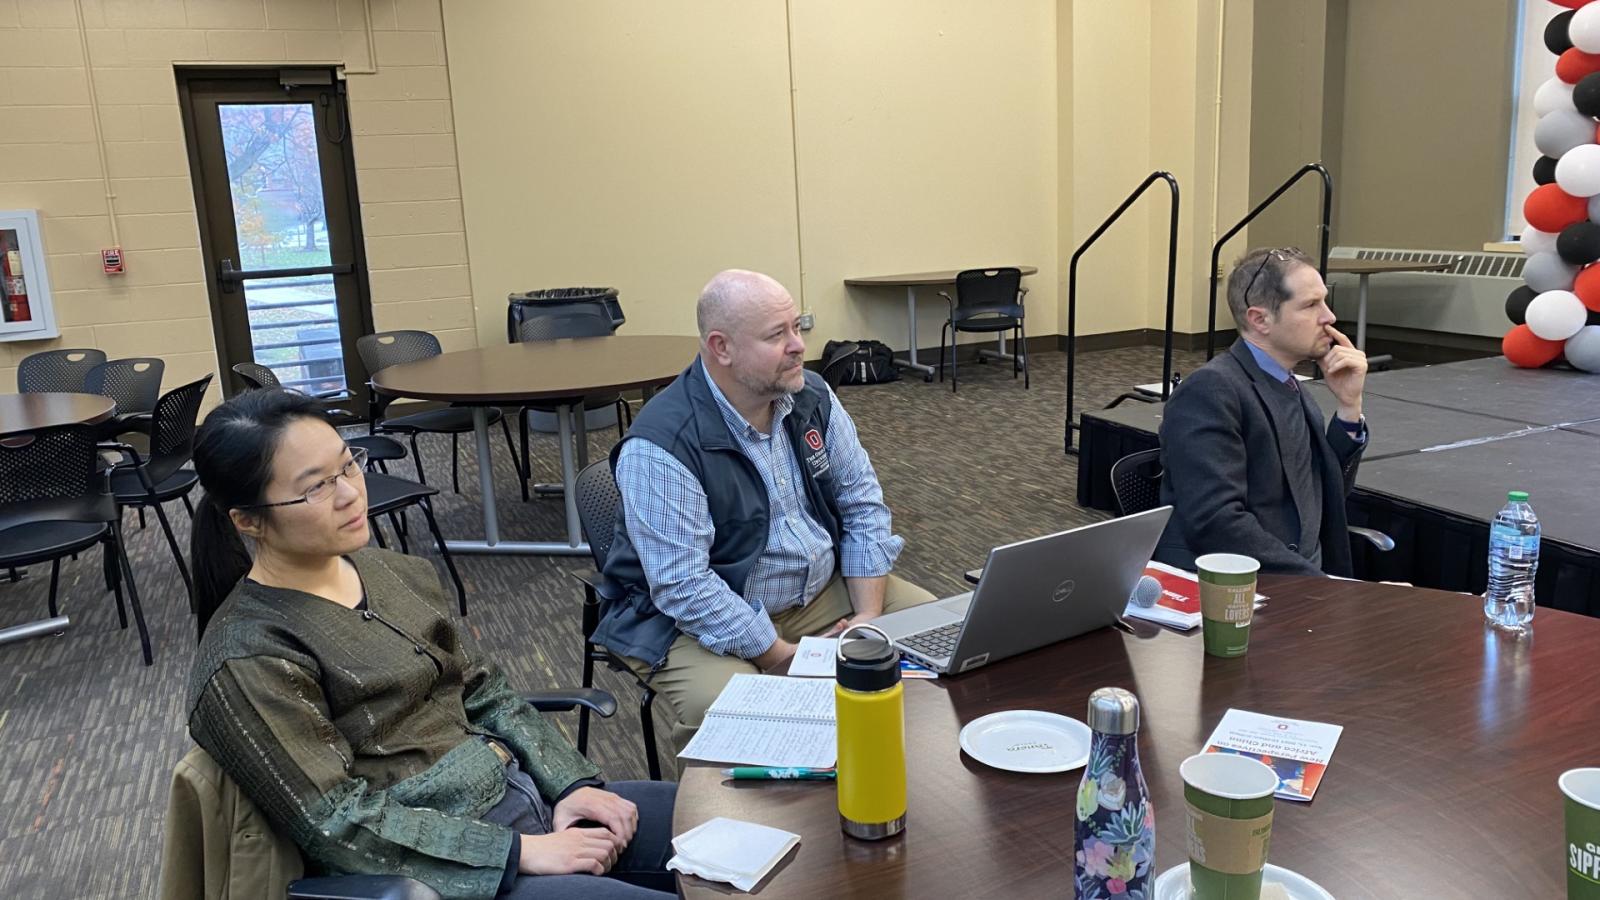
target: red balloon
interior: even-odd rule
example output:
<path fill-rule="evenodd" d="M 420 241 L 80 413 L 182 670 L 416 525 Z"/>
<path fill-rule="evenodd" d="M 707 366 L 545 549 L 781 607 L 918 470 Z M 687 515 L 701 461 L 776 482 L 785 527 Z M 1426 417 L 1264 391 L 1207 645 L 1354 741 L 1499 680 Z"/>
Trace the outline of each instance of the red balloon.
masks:
<path fill-rule="evenodd" d="M 1551 362 L 1562 355 L 1564 342 L 1546 340 L 1536 336 L 1526 324 L 1516 326 L 1504 336 L 1502 346 L 1504 355 L 1513 365 L 1524 368 L 1539 368 Z"/>
<path fill-rule="evenodd" d="M 1559 56 L 1555 66 L 1555 72 L 1558 78 L 1569 84 L 1575 84 L 1585 76 L 1600 71 L 1600 54 L 1588 54 L 1574 47 L 1567 50 Z"/>
<path fill-rule="evenodd" d="M 1556 5 L 1572 9 L 1577 9 L 1584 6 L 1593 0 L 1550 0 Z"/>
<path fill-rule="evenodd" d="M 1550 233 L 1558 233 L 1568 226 L 1587 219 L 1587 199 L 1572 196 L 1564 191 L 1555 183 L 1536 187 L 1526 198 L 1524 206 L 1524 219 L 1536 229 Z"/>
<path fill-rule="evenodd" d="M 1600 265 L 1592 264 L 1581 270 L 1576 279 L 1573 291 L 1588 309 L 1594 312 L 1600 312 Z"/>

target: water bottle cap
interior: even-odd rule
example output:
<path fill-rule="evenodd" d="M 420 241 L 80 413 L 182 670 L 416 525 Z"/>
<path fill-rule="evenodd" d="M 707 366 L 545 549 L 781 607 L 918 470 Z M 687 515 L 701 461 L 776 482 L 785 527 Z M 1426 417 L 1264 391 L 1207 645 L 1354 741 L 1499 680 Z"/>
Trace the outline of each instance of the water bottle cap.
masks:
<path fill-rule="evenodd" d="M 841 634 L 836 662 L 836 676 L 838 684 L 847 690 L 872 692 L 890 689 L 900 682 L 899 653 L 885 633 L 871 625 L 858 625 L 847 629 Z M 867 632 L 877 637 L 845 641 L 850 634 L 858 631 Z"/>
<path fill-rule="evenodd" d="M 1128 735 L 1138 732 L 1140 715 L 1139 702 L 1131 692 L 1118 687 L 1106 687 L 1094 691 L 1089 698 L 1087 723 L 1093 732 L 1114 735 Z"/>
<path fill-rule="evenodd" d="M 1508 500 L 1511 502 L 1526 502 L 1529 498 L 1529 493 L 1522 491 L 1510 491 L 1508 494 Z"/>

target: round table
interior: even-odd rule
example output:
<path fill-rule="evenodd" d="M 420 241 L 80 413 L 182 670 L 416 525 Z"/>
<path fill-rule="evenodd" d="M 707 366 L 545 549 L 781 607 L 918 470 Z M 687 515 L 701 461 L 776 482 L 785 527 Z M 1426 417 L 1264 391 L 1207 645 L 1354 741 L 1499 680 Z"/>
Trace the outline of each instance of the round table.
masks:
<path fill-rule="evenodd" d="M 612 335 L 599 337 L 505 344 L 445 353 L 432 358 L 385 368 L 372 375 L 373 389 L 388 396 L 445 402 L 472 407 L 483 505 L 484 539 L 480 541 L 448 541 L 447 545 L 452 552 L 521 555 L 588 555 L 589 548 L 582 538 L 576 503 L 573 412 L 585 395 L 656 387 L 670 382 L 697 356 L 699 338 L 678 336 Z M 536 401 L 556 402 L 567 532 L 566 542 L 501 541 L 500 537 L 491 470 L 488 407 L 525 404 Z"/>
<path fill-rule="evenodd" d="M 112 399 L 103 395 L 82 393 L 38 392 L 0 395 L 0 435 L 42 428 L 74 424 L 97 424 L 108 419 L 114 414 L 116 407 Z"/>
<path fill-rule="evenodd" d="M 1313 802 L 1277 802 L 1269 859 L 1315 880 L 1338 898 L 1560 896 L 1564 883 L 1563 820 L 1557 776 L 1566 769 L 1597 764 L 1593 736 L 1600 733 L 1600 693 L 1586 687 L 1600 639 L 1600 620 L 1540 608 L 1530 636 L 1516 636 L 1485 627 L 1479 598 L 1437 591 L 1337 580 L 1275 577 L 1261 580 L 1270 601 L 1257 617 L 1247 657 L 1227 659 L 1204 657 L 1199 629 L 1184 635 L 1136 620 L 1134 635 L 1107 628 L 957 677 L 905 683 L 909 785 L 908 827 L 904 835 L 874 844 L 841 835 L 832 783 L 726 782 L 715 768 L 694 764 L 679 779 L 674 835 L 720 815 L 800 833 L 801 844 L 757 890 L 755 897 L 1070 897 L 1074 860 L 1074 799 L 1082 771 L 1029 776 L 991 769 L 962 754 L 956 739 L 961 726 L 981 716 L 1005 709 L 1041 709 L 1083 719 L 1089 692 L 1106 685 L 1132 690 L 1142 702 L 1141 760 L 1157 813 L 1156 874 L 1186 860 L 1180 761 L 1198 751 L 1228 708 L 1342 725 L 1344 730 Z M 727 887 L 680 876 L 680 889 L 687 898 L 723 897 Z"/>

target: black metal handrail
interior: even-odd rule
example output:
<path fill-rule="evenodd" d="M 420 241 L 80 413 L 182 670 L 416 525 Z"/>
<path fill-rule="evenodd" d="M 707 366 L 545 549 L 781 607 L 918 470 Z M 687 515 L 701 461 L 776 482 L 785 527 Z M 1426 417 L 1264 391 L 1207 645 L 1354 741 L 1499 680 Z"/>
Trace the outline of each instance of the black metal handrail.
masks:
<path fill-rule="evenodd" d="M 1319 273 L 1325 280 L 1328 266 L 1332 198 L 1333 192 L 1332 176 L 1321 162 L 1305 164 L 1222 236 L 1213 246 L 1209 278 L 1208 328 L 1206 337 L 1207 361 L 1215 355 L 1216 303 L 1219 277 L 1221 247 L 1307 174 L 1317 171 L 1323 180 L 1319 229 Z"/>
<path fill-rule="evenodd" d="M 1166 182 L 1170 189 L 1171 200 L 1166 295 L 1166 309 L 1163 360 L 1162 399 L 1166 400 L 1170 390 L 1173 344 L 1176 262 L 1178 242 L 1179 202 L 1180 198 L 1178 181 L 1170 172 L 1158 170 L 1150 174 L 1075 251 L 1069 265 L 1067 374 L 1064 453 L 1074 454 L 1072 431 L 1077 427 L 1074 423 L 1074 384 L 1076 341 L 1075 321 L 1077 268 L 1081 257 L 1120 217 L 1140 196 L 1158 180 Z"/>

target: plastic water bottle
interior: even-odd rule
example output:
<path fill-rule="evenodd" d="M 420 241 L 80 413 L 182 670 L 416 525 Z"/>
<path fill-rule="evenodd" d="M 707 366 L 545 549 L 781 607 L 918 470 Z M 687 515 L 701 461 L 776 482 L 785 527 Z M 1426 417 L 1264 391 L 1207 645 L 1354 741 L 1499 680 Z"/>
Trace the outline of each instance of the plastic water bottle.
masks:
<path fill-rule="evenodd" d="M 1507 504 L 1495 516 L 1490 529 L 1488 589 L 1485 595 L 1485 616 L 1491 624 L 1501 627 L 1519 629 L 1531 622 L 1534 614 L 1535 596 L 1535 577 L 1539 558 L 1540 526 L 1524 491 L 1510 491 Z"/>

